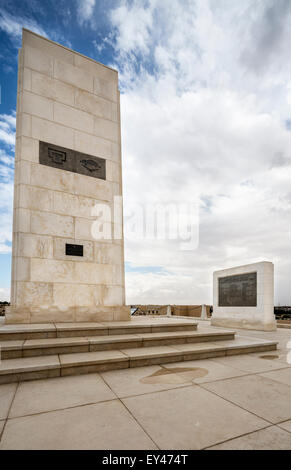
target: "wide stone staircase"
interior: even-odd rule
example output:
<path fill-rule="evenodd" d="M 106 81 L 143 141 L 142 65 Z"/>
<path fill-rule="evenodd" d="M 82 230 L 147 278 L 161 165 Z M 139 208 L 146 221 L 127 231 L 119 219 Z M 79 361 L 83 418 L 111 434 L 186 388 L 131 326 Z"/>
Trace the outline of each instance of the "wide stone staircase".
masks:
<path fill-rule="evenodd" d="M 44 378 L 73 375 L 157 364 L 203 359 L 239 354 L 274 350 L 278 347 L 276 342 L 244 337 L 235 338 L 235 332 L 218 328 L 200 326 L 197 330 L 197 323 L 191 320 L 173 319 L 157 317 L 137 318 L 127 322 L 34 324 L 12 325 L 4 325 L 0 327 L 0 344 L 1 352 L 0 375 L 0 384 Z"/>

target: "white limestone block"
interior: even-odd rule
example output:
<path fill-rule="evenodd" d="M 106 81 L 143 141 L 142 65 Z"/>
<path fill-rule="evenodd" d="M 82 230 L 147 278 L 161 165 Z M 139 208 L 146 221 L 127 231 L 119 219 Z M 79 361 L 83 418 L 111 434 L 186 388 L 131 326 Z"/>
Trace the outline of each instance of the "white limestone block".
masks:
<path fill-rule="evenodd" d="M 29 209 L 43 211 L 53 211 L 53 192 L 46 189 L 42 189 L 34 186 L 20 184 L 19 187 L 19 198 L 20 196 L 19 207 Z"/>
<path fill-rule="evenodd" d="M 111 142 L 102 138 L 82 132 L 75 130 L 74 135 L 75 150 L 94 156 L 108 159 L 112 159 L 112 149 Z"/>
<path fill-rule="evenodd" d="M 103 301 L 105 306 L 116 305 L 124 305 L 125 301 L 124 296 L 124 288 L 120 286 L 104 286 L 104 288 Z"/>
<path fill-rule="evenodd" d="M 112 242 L 111 238 L 112 236 L 112 223 L 107 222 L 98 223 L 98 231 L 97 228 L 97 224 L 94 223 L 96 219 L 75 218 L 75 239 L 82 239 L 92 241 L 98 240 L 103 242 L 102 243 L 106 240 Z M 108 237 L 105 240 L 104 237 Z"/>
<path fill-rule="evenodd" d="M 75 292 L 76 306 L 82 306 L 80 307 L 87 306 L 92 306 L 101 305 L 102 303 L 102 286 L 94 284 L 93 285 L 87 284 L 79 284 L 75 285 Z"/>
<path fill-rule="evenodd" d="M 22 109 L 24 113 L 30 114 L 44 119 L 53 120 L 53 101 L 39 95 L 26 91 L 23 91 L 22 105 Z"/>
<path fill-rule="evenodd" d="M 72 129 L 76 129 L 82 131 L 92 134 L 94 126 L 94 119 L 92 115 L 78 109 L 65 105 L 61 103 L 55 102 L 54 105 L 54 120 L 59 123 L 69 127 Z M 69 147 L 72 148 L 72 142 Z"/>
<path fill-rule="evenodd" d="M 108 160 L 107 162 L 106 169 L 107 177 L 108 181 L 117 182 L 115 183 L 121 184 L 122 175 L 121 174 L 121 165 L 112 161 Z"/>
<path fill-rule="evenodd" d="M 31 137 L 32 135 L 32 116 L 24 113 L 19 114 L 21 115 L 17 114 L 16 118 L 17 120 L 16 133 L 16 137 L 24 136 Z"/>
<path fill-rule="evenodd" d="M 28 281 L 30 276 L 30 259 L 28 258 L 17 256 L 14 261 L 13 265 L 14 269 L 14 275 L 13 277 L 15 281 Z"/>
<path fill-rule="evenodd" d="M 109 284 L 113 284 L 113 267 L 110 265 L 98 265 L 94 263 L 76 263 L 75 268 L 75 282 L 86 284 L 102 284 L 106 285 Z"/>
<path fill-rule="evenodd" d="M 98 200 L 101 204 L 103 200 L 104 202 L 108 202 L 112 201 L 112 183 L 107 181 L 103 181 L 102 179 L 93 178 L 89 178 L 85 175 L 78 174 L 74 174 L 74 194 L 77 194 Z"/>
<path fill-rule="evenodd" d="M 92 76 L 96 76 L 104 80 L 109 81 L 118 82 L 118 75 L 117 71 L 113 69 L 91 59 L 80 54 L 75 54 L 75 66 L 79 68 L 83 71 L 89 72 Z"/>
<path fill-rule="evenodd" d="M 123 247 L 120 245 L 114 243 L 110 244 L 107 244 L 95 242 L 94 245 L 94 254 L 95 262 L 99 264 L 111 264 L 113 265 L 116 261 L 117 259 L 122 260 L 123 258 Z"/>
<path fill-rule="evenodd" d="M 69 193 L 74 193 L 75 183 L 74 177 L 74 173 L 57 169 L 43 165 L 35 164 L 37 165 L 31 164 L 31 185 L 58 191 L 65 191 Z"/>
<path fill-rule="evenodd" d="M 74 99 L 75 91 L 74 87 L 70 85 L 55 79 L 51 78 L 46 75 L 33 71 L 31 71 L 31 91 L 39 95 L 47 97 L 59 102 L 69 105 L 74 105 Z"/>
<path fill-rule="evenodd" d="M 74 235 L 74 221 L 72 217 L 60 215 L 48 212 L 33 211 L 31 214 L 31 233 L 45 235 L 62 236 L 68 238 L 68 237 L 72 238 Z"/>
<path fill-rule="evenodd" d="M 93 76 L 86 71 L 74 66 L 64 62 L 55 59 L 54 66 L 54 78 L 59 80 L 70 84 L 78 88 L 83 89 L 92 93 L 93 91 Z"/>
<path fill-rule="evenodd" d="M 30 162 L 38 163 L 39 161 L 39 141 L 35 139 L 28 137 L 23 136 L 18 138 L 20 142 L 19 141 L 20 147 L 20 153 L 19 157 L 23 160 L 32 161 Z"/>
<path fill-rule="evenodd" d="M 118 92 L 117 86 L 117 82 L 115 81 L 116 80 L 112 81 L 105 80 L 99 77 L 94 77 L 94 93 L 106 99 L 110 100 L 114 102 L 117 102 Z"/>
<path fill-rule="evenodd" d="M 18 248 L 17 253 L 18 256 L 22 256 L 30 258 L 47 258 L 45 259 L 53 258 L 53 238 L 48 236 L 30 234 L 28 233 L 18 233 L 17 248 Z"/>
<path fill-rule="evenodd" d="M 114 264 L 113 267 L 113 280 L 112 284 L 121 286 L 124 285 L 124 265 L 119 264 L 119 265 Z"/>
<path fill-rule="evenodd" d="M 31 131 L 30 135 L 26 129 L 21 135 L 26 135 L 35 139 L 69 148 L 72 148 L 72 144 L 74 140 L 74 131 L 73 129 L 55 122 L 49 121 L 33 116 L 31 118 Z"/>
<path fill-rule="evenodd" d="M 53 290 L 53 286 L 51 283 L 33 282 L 17 282 L 17 297 L 16 304 L 23 306 L 32 305 L 51 305 L 53 301 L 53 296 L 52 294 Z"/>
<path fill-rule="evenodd" d="M 75 297 L 75 288 L 74 290 L 75 285 L 63 283 L 64 282 L 60 283 L 54 283 L 53 286 L 53 304 L 57 306 L 61 309 L 64 307 L 74 307 L 76 302 Z"/>
<path fill-rule="evenodd" d="M 119 132 L 118 125 L 116 122 L 110 121 L 110 120 L 97 117 L 95 117 L 94 120 L 94 134 L 98 136 L 118 143 L 119 141 Z"/>
<path fill-rule="evenodd" d="M 23 70 L 23 77 L 22 88 L 25 90 L 31 91 L 32 83 L 31 85 L 32 75 L 32 70 L 25 67 Z"/>
<path fill-rule="evenodd" d="M 54 237 L 53 242 L 53 255 L 54 259 L 62 260 L 66 261 L 85 262 L 94 262 L 94 249 L 93 242 L 72 238 L 62 238 Z M 83 257 L 70 256 L 66 255 L 66 244 L 72 244 L 83 245 Z"/>
<path fill-rule="evenodd" d="M 222 270 L 214 272 L 213 277 L 213 312 L 211 321 L 212 325 L 236 328 L 254 329 L 268 331 L 272 331 L 276 329 L 276 322 L 274 312 L 274 267 L 273 263 L 267 262 L 256 263 Z M 256 273 L 257 277 L 257 299 L 256 306 L 223 306 L 219 305 L 219 278 L 236 275 L 247 274 L 249 273 Z"/>
<path fill-rule="evenodd" d="M 31 261 L 31 281 L 36 282 L 52 282 L 57 283 L 62 282 L 68 283 L 75 282 L 75 263 L 71 261 L 64 261 L 52 259 L 40 259 L 32 258 Z"/>
<path fill-rule="evenodd" d="M 16 207 L 15 210 L 15 223 L 13 227 L 13 231 L 16 232 L 30 232 L 30 210 Z"/>
<path fill-rule="evenodd" d="M 53 191 L 53 212 L 66 215 L 77 217 L 91 218 L 92 209 L 98 201 L 91 198 L 63 192 L 59 192 Z"/>
<path fill-rule="evenodd" d="M 112 118 L 111 116 L 112 121 L 117 122 L 121 121 L 120 120 L 119 112 L 118 107 L 116 103 L 112 103 L 111 106 L 111 114 Z"/>
<path fill-rule="evenodd" d="M 53 62 L 53 58 L 47 55 L 42 51 L 35 48 L 32 48 L 25 44 L 24 53 L 24 67 L 35 70 L 41 73 L 45 74 L 49 76 L 53 76 L 53 69 L 54 65 Z"/>
<path fill-rule="evenodd" d="M 44 38 L 30 31 L 23 29 L 23 44 L 25 48 L 30 47 L 44 55 L 52 56 L 66 62 L 73 64 L 74 62 L 74 52 L 63 46 L 55 43 Z"/>
<path fill-rule="evenodd" d="M 30 184 L 31 176 L 31 167 L 30 163 L 26 161 L 21 159 L 15 163 L 15 185 L 22 184 L 20 183 L 26 184 Z"/>
<path fill-rule="evenodd" d="M 76 90 L 75 97 L 75 105 L 80 109 L 86 112 L 102 118 L 108 119 L 112 119 L 112 106 L 111 102 L 95 95 L 82 90 Z"/>
<path fill-rule="evenodd" d="M 111 160 L 115 161 L 116 162 L 120 163 L 121 159 L 121 152 L 120 145 L 116 143 L 112 142 L 111 143 Z"/>

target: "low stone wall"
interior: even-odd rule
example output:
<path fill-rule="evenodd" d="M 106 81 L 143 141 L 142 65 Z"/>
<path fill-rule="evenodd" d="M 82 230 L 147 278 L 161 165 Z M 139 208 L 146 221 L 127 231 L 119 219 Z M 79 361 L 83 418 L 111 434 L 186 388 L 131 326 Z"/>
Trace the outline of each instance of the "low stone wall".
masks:
<path fill-rule="evenodd" d="M 171 314 L 173 315 L 187 317 L 187 316 L 192 317 L 200 318 L 202 310 L 202 305 L 171 305 Z M 131 307 L 137 309 L 134 315 L 138 316 L 139 315 L 166 315 L 168 306 L 166 305 L 136 305 Z M 211 306 L 206 304 L 207 317 L 211 318 Z"/>

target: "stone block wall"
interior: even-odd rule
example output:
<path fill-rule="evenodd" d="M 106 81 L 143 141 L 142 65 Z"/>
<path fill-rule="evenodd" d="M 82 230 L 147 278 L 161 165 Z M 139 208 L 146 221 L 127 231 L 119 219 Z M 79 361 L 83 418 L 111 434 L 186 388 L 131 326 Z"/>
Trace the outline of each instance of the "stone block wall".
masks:
<path fill-rule="evenodd" d="M 23 41 L 19 56 L 15 166 L 15 176 L 11 307 L 7 315 L 7 322 L 54 322 L 120 320 L 129 318 L 129 309 L 125 307 L 123 231 L 122 222 L 116 228 L 113 220 L 101 220 L 121 233 L 121 239 L 96 241 L 91 234 L 92 223 L 96 218 L 90 214 L 96 203 L 107 203 L 112 209 L 115 196 L 122 197 L 120 114 L 118 83 L 118 72 L 27 30 L 23 30 Z M 41 141 L 106 159 L 106 180 L 91 177 L 39 164 L 39 145 Z M 80 244 L 84 247 L 84 257 L 66 256 L 65 243 Z"/>

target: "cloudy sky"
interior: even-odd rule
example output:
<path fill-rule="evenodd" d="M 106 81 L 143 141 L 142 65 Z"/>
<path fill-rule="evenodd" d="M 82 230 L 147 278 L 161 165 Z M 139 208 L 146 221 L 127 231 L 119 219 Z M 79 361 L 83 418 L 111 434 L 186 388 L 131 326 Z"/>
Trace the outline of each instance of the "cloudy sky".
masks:
<path fill-rule="evenodd" d="M 9 298 L 15 116 L 17 72 L 17 51 L 21 43 L 21 30 L 23 26 L 119 70 L 120 76 L 123 152 L 123 178 L 125 211 L 135 201 L 143 204 L 159 202 L 171 203 L 177 200 L 188 202 L 199 196 L 199 243 L 196 249 L 189 251 L 180 250 L 180 241 L 127 239 L 125 244 L 127 303 L 212 303 L 212 270 L 265 260 L 275 263 L 275 303 L 291 304 L 290 274 L 291 268 L 291 68 L 290 54 L 291 34 L 291 0 L 123 0 L 0 0 L 0 71 L 1 93 L 0 118 L 0 299 Z"/>

